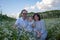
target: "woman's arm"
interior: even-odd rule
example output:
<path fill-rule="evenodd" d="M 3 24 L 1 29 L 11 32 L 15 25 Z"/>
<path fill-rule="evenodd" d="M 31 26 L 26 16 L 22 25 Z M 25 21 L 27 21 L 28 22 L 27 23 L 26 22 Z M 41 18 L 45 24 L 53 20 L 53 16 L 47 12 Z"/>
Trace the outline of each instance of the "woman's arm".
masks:
<path fill-rule="evenodd" d="M 41 23 L 41 34 L 42 34 L 46 31 L 45 26 L 46 26 L 44 20 L 42 20 Z"/>

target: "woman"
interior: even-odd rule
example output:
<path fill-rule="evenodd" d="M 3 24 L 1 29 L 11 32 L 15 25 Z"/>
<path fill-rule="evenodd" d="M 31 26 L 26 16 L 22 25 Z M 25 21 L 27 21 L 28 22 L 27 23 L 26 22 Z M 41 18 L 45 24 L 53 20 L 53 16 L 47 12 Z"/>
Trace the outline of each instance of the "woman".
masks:
<path fill-rule="evenodd" d="M 40 15 L 37 13 L 36 12 L 33 16 L 33 18 L 35 22 L 35 26 L 34 30 L 36 34 L 36 40 L 45 40 L 47 36 L 47 32 L 45 28 L 45 25 L 44 20 L 41 20 Z"/>

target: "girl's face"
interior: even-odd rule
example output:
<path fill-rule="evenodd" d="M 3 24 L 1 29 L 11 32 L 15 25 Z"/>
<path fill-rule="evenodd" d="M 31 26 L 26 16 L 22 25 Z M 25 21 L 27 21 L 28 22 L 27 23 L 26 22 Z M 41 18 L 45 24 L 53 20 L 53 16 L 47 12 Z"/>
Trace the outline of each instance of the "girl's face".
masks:
<path fill-rule="evenodd" d="M 36 14 L 34 17 L 35 21 L 38 21 L 39 19 L 39 18 Z"/>
<path fill-rule="evenodd" d="M 29 17 L 29 21 L 32 21 L 33 20 L 32 17 Z"/>

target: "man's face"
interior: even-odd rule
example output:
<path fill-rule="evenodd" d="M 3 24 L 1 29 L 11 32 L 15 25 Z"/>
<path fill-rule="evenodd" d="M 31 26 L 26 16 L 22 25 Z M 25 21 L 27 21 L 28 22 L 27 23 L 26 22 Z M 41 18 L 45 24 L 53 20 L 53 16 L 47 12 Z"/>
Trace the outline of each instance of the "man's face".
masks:
<path fill-rule="evenodd" d="M 22 17 L 26 17 L 27 16 L 27 12 L 25 10 L 24 12 L 23 10 Z"/>

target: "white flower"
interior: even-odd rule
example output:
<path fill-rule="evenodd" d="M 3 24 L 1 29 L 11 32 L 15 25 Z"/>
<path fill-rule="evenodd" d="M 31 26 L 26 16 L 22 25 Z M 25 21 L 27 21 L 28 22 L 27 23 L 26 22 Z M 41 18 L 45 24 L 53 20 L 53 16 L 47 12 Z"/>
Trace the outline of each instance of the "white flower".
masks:
<path fill-rule="evenodd" d="M 4 38 L 4 40 L 8 40 L 8 38 Z"/>
<path fill-rule="evenodd" d="M 8 29 L 6 28 L 4 28 L 3 31 L 4 32 L 7 34 L 10 34 Z"/>

